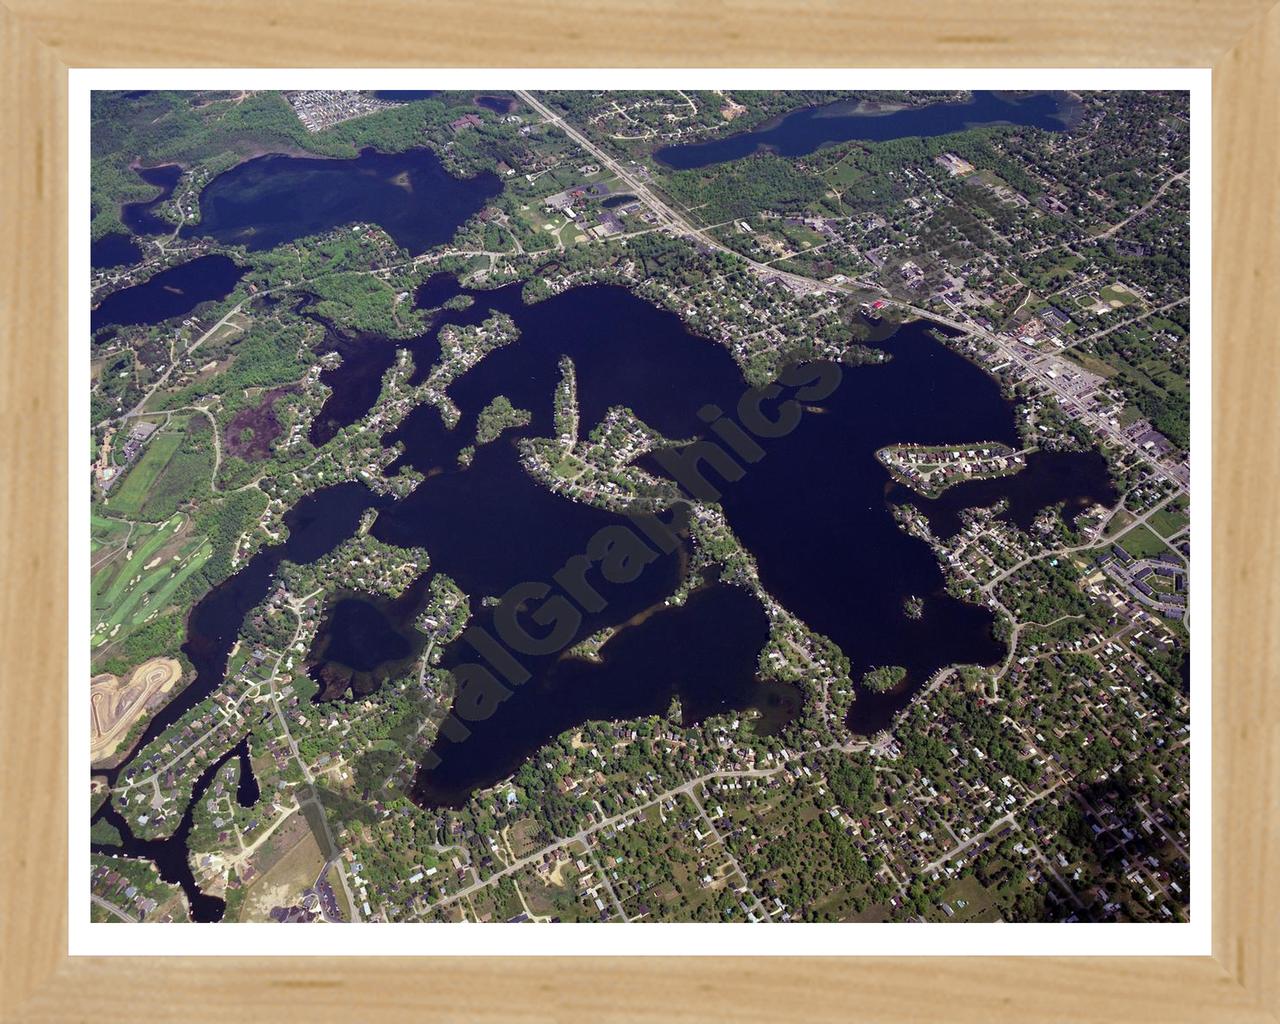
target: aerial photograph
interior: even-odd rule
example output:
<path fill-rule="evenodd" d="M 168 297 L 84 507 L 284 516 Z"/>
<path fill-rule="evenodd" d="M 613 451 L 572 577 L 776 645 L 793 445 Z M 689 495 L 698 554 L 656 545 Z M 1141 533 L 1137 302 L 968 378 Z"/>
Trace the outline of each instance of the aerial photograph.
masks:
<path fill-rule="evenodd" d="M 89 922 L 855 923 L 1190 922 L 1191 129 L 1188 91 L 484 90 L 92 91 L 90 106 L 89 361 L 90 449 L 89 677 L 72 679 L 73 701 L 89 700 L 89 757 Z"/>

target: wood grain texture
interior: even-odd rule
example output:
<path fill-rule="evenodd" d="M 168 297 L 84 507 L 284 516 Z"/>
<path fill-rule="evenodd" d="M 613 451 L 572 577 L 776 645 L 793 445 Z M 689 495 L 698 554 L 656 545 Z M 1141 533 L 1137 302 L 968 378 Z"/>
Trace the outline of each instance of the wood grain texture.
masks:
<path fill-rule="evenodd" d="M 1280 1009 L 1280 969 L 1277 965 L 1277 924 L 1280 920 L 1280 638 L 1280 526 L 1276 511 L 1280 488 L 1280 352 L 1276 342 L 1280 295 L 1274 282 L 1280 260 L 1280 8 L 1276 8 L 1214 67 L 1214 538 L 1214 844 L 1215 954 L 1224 967 L 1276 1014 Z"/>
<path fill-rule="evenodd" d="M 1275 1021 L 1279 1018 L 1280 693 L 1276 624 L 1280 606 L 1280 531 L 1275 510 L 1280 469 L 1280 351 L 1274 342 L 1280 299 L 1272 278 L 1280 263 L 1280 13 L 1267 2 L 1167 0 L 1138 4 L 1080 0 L 1071 4 L 755 2 L 611 4 L 566 0 L 544 6 L 474 3 L 193 2 L 15 0 L 0 8 L 0 123 L 6 154 L 0 197 L 5 253 L 0 291 L 0 656 L 6 690 L 0 705 L 0 1013 L 14 1021 L 234 1020 L 593 1021 L 815 1020 L 990 1021 Z M 1193 959 L 693 960 L 184 960 L 70 959 L 66 958 L 66 179 L 65 69 L 69 66 L 1214 66 L 1214 394 L 1214 828 L 1215 956 Z"/>
<path fill-rule="evenodd" d="M 1207 66 L 1237 42 L 1272 4 L 1272 0 L 1150 0 L 1139 5 L 1125 0 L 1076 0 L 1070 3 L 988 2 L 783 0 L 647 0 L 627 4 L 590 0 L 562 0 L 541 4 L 488 0 L 375 0 L 359 3 L 337 0 L 194 0 L 163 3 L 128 0 L 6 0 L 25 25 L 72 66 L 401 66 L 616 67 L 779 66 Z"/>
<path fill-rule="evenodd" d="M 22 26 L 12 13 L 0 6 L 0 135 L 6 151 L 0 180 L 0 225 L 4 238 L 4 257 L 0 264 L 0 557 L 0 754 L 0 875 L 0 1007 L 5 1010 L 41 984 L 66 949 L 66 721 L 67 441 L 66 163 L 65 70 L 61 58 Z"/>

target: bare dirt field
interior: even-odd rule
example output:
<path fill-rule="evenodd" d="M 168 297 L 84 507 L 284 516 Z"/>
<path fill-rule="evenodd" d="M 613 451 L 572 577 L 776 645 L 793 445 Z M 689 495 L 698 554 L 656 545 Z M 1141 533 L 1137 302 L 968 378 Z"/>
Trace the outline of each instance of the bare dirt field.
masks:
<path fill-rule="evenodd" d="M 296 903 L 303 890 L 312 886 L 325 865 L 325 858 L 308 828 L 300 841 L 274 863 L 268 870 L 253 881 L 246 891 L 240 914 L 240 921 L 267 921 L 273 906 L 287 907 Z"/>
<path fill-rule="evenodd" d="M 182 666 L 174 658 L 154 658 L 137 667 L 125 683 L 110 673 L 97 676 L 91 680 L 90 696 L 91 710 L 91 763 L 98 763 L 111 755 L 156 694 L 167 693 L 182 676 Z"/>

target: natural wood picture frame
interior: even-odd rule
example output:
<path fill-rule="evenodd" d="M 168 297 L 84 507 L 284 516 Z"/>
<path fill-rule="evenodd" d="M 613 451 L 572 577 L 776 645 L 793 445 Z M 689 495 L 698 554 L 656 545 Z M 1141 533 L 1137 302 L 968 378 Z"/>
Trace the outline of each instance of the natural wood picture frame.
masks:
<path fill-rule="evenodd" d="M 250 1019 L 543 1020 L 804 1019 L 1265 1021 L 1280 1019 L 1280 886 L 1277 882 L 1280 800 L 1279 654 L 1275 627 L 1280 597 L 1275 481 L 1280 478 L 1280 353 L 1273 341 L 1280 303 L 1270 272 L 1280 264 L 1280 9 L 1267 0 L 1114 4 L 1091 0 L 1055 5 L 833 3 L 695 6 L 663 0 L 630 9 L 565 0 L 537 9 L 485 3 L 339 2 L 186 4 L 10 0 L 0 7 L 5 165 L 0 191 L 7 256 L 0 282 L 0 568 L 0 641 L 7 692 L 0 711 L 0 943 L 0 1003 L 5 1021 Z M 933 958 L 795 959 L 456 959 L 192 958 L 165 961 L 67 956 L 67 349 L 67 70 L 94 66 L 584 66 L 1122 66 L 1213 67 L 1214 396 L 1213 956 L 1195 958 Z"/>

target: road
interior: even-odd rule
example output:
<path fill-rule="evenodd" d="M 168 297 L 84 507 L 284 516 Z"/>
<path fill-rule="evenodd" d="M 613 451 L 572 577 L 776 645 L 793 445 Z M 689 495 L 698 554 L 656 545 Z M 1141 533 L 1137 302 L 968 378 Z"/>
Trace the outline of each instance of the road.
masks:
<path fill-rule="evenodd" d="M 96 904 L 109 912 L 122 921 L 129 923 L 138 923 L 138 918 L 128 915 L 115 905 L 95 894 L 91 894 L 90 899 Z"/>
<path fill-rule="evenodd" d="M 1096 535 L 1081 544 L 1039 551 L 1025 557 L 985 582 L 980 581 L 962 565 L 955 567 L 963 576 L 978 587 L 979 591 L 1006 616 L 1013 625 L 1008 642 L 1006 655 L 1001 667 L 992 674 L 997 695 L 999 682 L 1011 668 L 1018 651 L 1018 642 L 1023 629 L 1029 627 L 1046 627 L 1071 616 L 1063 616 L 1051 623 L 1020 622 L 1015 614 L 1000 601 L 994 592 L 998 585 L 1031 563 L 1054 557 L 1061 557 L 1085 551 L 1106 549 L 1115 543 L 1115 539 L 1103 536 L 1107 519 L 1098 529 Z M 1155 513 L 1169 504 L 1171 498 L 1158 503 L 1146 512 L 1136 516 L 1126 529 L 1146 524 Z M 930 692 L 936 684 L 930 684 L 923 693 Z"/>
<path fill-rule="evenodd" d="M 1186 181 L 1189 175 L 1189 171 L 1184 171 L 1174 175 L 1161 184 L 1149 200 L 1135 212 L 1099 234 L 1092 237 L 1089 241 L 1095 241 L 1112 237 L 1135 219 L 1141 216 L 1159 201 L 1165 192 L 1174 184 L 1179 181 Z"/>
<path fill-rule="evenodd" d="M 1172 484 L 1180 494 L 1189 489 L 1189 471 L 1182 465 L 1168 465 L 1152 456 L 1134 441 L 1125 436 L 1122 430 L 1115 428 L 1099 413 L 1081 408 L 1079 399 L 1060 376 L 1049 377 L 1051 367 L 1043 355 L 1030 361 L 1024 358 L 1026 353 L 1014 339 L 1001 337 L 970 324 L 965 329 L 995 344 L 1006 358 L 1016 362 L 1030 379 L 1043 389 L 1055 395 L 1065 412 L 1088 427 L 1094 434 L 1141 461 L 1159 478 Z M 940 319 L 926 311 L 919 311 L 921 315 Z"/>
<path fill-rule="evenodd" d="M 798 291 L 849 294 L 849 287 L 786 272 L 751 259 L 725 246 L 666 204 L 641 178 L 527 91 L 516 90 L 516 95 L 547 122 L 557 127 L 601 164 L 621 179 L 655 214 L 659 220 L 678 234 L 744 261 L 758 274 L 784 280 Z M 1056 395 L 1064 405 L 1076 402 L 1062 381 L 1048 376 L 1046 368 L 1028 363 L 1015 340 L 998 336 L 966 320 L 959 320 L 895 299 L 885 289 L 877 288 L 888 304 L 915 315 L 982 338 L 994 344 L 1045 389 Z M 1189 485 L 1189 480 L 1179 468 L 1171 468 L 1153 458 L 1098 416 L 1081 412 L 1076 416 L 1097 433 L 1144 461 L 1158 475 L 1184 491 Z M 1175 182 L 1186 177 L 1185 171 L 1165 182 L 1145 206 L 1100 237 L 1107 237 L 1149 207 Z M 1181 303 L 1184 299 L 1161 308 L 1166 309 Z"/>
<path fill-rule="evenodd" d="M 117 421 L 122 422 L 126 419 L 144 414 L 146 404 L 157 390 L 165 384 L 179 360 L 173 359 L 163 373 L 151 386 L 140 400 L 129 412 L 114 418 Z M 243 303 L 239 303 L 234 306 L 220 319 L 191 344 L 186 350 L 184 354 L 189 356 L 205 341 L 217 331 L 242 309 Z"/>
<path fill-rule="evenodd" d="M 751 259 L 731 249 L 692 224 L 658 197 L 634 171 L 629 170 L 569 123 L 526 91 L 517 90 L 516 95 L 549 123 L 558 128 L 600 163 L 625 182 L 630 190 L 653 210 L 661 222 L 674 229 L 676 233 L 744 261 L 757 273 L 785 280 L 795 289 L 801 291 L 839 291 L 838 286 L 778 269 Z"/>
<path fill-rule="evenodd" d="M 1026 348 L 1013 338 L 996 334 L 968 321 L 958 320 L 911 304 L 890 299 L 888 303 L 922 318 L 931 320 L 983 339 L 996 347 L 1003 357 L 1019 368 L 1044 390 L 1054 394 L 1065 411 L 1086 425 L 1097 435 L 1139 459 L 1160 478 L 1171 483 L 1181 492 L 1187 492 L 1190 478 L 1181 466 L 1169 466 L 1151 456 L 1139 446 L 1113 427 L 1099 414 L 1079 408 L 1079 401 L 1061 377 L 1049 377 L 1050 367 L 1044 354 L 1028 359 Z M 1161 310 L 1172 308 L 1184 302 L 1185 298 L 1165 305 Z"/>
<path fill-rule="evenodd" d="M 1137 316 L 1075 339 L 1065 345 L 1062 351 L 1066 351 L 1086 342 L 1098 339 L 1116 331 L 1133 325 L 1153 316 L 1161 314 L 1186 303 L 1189 298 L 1183 297 L 1158 307 L 1153 308 Z"/>
<path fill-rule="evenodd" d="M 519 859 L 492 874 L 432 903 L 425 909 L 429 912 L 464 898 L 525 867 L 540 861 L 548 854 L 574 843 L 586 843 L 587 838 L 603 829 L 617 824 L 680 794 L 688 794 L 692 800 L 695 787 L 717 779 L 744 779 L 767 778 L 785 770 L 789 765 L 781 764 L 770 768 L 715 770 L 686 781 L 641 803 L 595 823 L 570 836 L 558 839 Z M 800 752 L 799 758 L 834 751 L 849 752 L 868 749 L 872 746 L 867 740 L 853 740 L 845 743 L 824 745 Z"/>
<path fill-rule="evenodd" d="M 706 811 L 702 803 L 698 799 L 695 792 L 691 790 L 688 794 L 713 839 L 720 844 L 729 865 L 741 878 L 744 892 L 755 904 L 754 908 L 764 921 L 770 920 L 770 915 L 759 898 L 749 887 L 750 880 L 748 875 L 732 852 L 728 844 Z"/>
<path fill-rule="evenodd" d="M 1175 174 L 1161 184 L 1153 194 L 1150 200 L 1133 213 L 1096 235 L 1075 240 L 1051 244 L 1027 250 L 1024 255 L 1027 259 L 1036 257 L 1046 252 L 1062 249 L 1075 253 L 1076 247 L 1112 237 L 1135 219 L 1147 212 L 1175 182 L 1188 180 L 1189 171 L 1183 171 Z"/>
<path fill-rule="evenodd" d="M 1058 780 L 1048 787 L 1030 797 L 1023 806 L 1010 811 L 998 819 L 988 828 L 949 850 L 941 856 L 923 867 L 918 873 L 918 877 L 925 877 L 938 870 L 950 860 L 976 844 L 992 836 L 1004 826 L 1011 825 L 1018 827 L 1017 815 L 1054 792 L 1062 785 L 1062 781 Z"/>
<path fill-rule="evenodd" d="M 353 923 L 361 920 L 359 907 L 352 892 L 342 859 L 339 852 L 341 848 L 334 840 L 324 808 L 316 796 L 315 780 L 306 761 L 301 755 L 289 728 L 288 721 L 281 709 L 276 684 L 281 662 L 286 655 L 283 651 L 275 661 L 268 683 L 270 687 L 272 704 L 293 758 L 299 767 L 308 786 L 307 795 L 297 797 L 299 809 L 308 804 L 313 806 L 324 833 L 323 851 L 329 859 L 327 866 L 334 866 L 350 908 Z M 299 620 L 293 637 L 284 652 L 294 648 L 302 633 L 303 619 L 299 606 L 317 592 L 295 600 L 290 596 L 287 605 Z"/>
<path fill-rule="evenodd" d="M 575 843 L 585 843 L 592 834 L 630 818 L 679 794 L 691 794 L 694 787 L 716 778 L 764 778 L 779 773 L 785 766 L 780 766 L 767 769 L 752 769 L 717 771 L 700 776 L 658 795 L 647 801 L 600 821 L 574 834 L 551 843 L 493 873 L 484 880 L 479 880 L 429 905 L 427 911 L 435 910 L 468 896 L 492 884 L 501 878 L 515 873 L 526 867 L 542 860 L 547 854 Z"/>
<path fill-rule="evenodd" d="M 222 713 L 222 717 L 167 761 L 149 774 L 113 787 L 113 793 L 126 794 L 136 788 L 155 784 L 167 771 L 186 759 L 202 744 L 229 723 L 232 727 L 231 731 L 236 734 L 239 721 L 244 717 L 240 713 L 240 706 L 247 700 L 258 695 L 261 684 L 255 682 L 248 685 L 240 696 L 225 707 L 214 702 L 213 707 Z M 139 748 L 130 758 L 130 761 L 139 754 L 143 748 Z"/>

